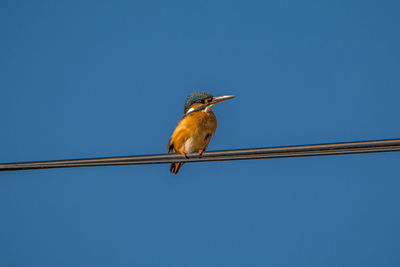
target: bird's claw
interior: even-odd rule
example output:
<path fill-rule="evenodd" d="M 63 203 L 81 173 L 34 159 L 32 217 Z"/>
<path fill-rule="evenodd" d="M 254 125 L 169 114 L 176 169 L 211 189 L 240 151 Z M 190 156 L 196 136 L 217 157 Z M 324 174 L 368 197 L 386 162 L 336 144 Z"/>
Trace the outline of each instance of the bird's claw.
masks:
<path fill-rule="evenodd" d="M 201 149 L 198 151 L 199 157 L 202 157 L 204 150 L 205 149 Z"/>

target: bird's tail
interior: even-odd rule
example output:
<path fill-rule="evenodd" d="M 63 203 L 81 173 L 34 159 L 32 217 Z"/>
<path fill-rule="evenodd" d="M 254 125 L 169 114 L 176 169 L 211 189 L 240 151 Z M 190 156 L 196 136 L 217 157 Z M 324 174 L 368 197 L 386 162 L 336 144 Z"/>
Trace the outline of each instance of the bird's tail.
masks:
<path fill-rule="evenodd" d="M 183 164 L 183 162 L 175 162 L 177 163 L 172 163 L 170 167 L 170 172 L 174 174 L 177 174 L 179 170 Z"/>

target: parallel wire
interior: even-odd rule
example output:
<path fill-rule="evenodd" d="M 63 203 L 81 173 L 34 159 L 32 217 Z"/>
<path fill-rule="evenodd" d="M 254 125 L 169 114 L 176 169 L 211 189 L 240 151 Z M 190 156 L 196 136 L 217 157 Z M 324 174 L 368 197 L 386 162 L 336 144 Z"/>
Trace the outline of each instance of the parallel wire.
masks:
<path fill-rule="evenodd" d="M 187 163 L 194 162 L 241 160 L 294 157 L 334 155 L 370 153 L 389 152 L 400 151 L 400 139 L 392 139 L 388 140 L 364 141 L 325 144 L 305 145 L 288 146 L 261 148 L 217 151 L 205 152 L 201 158 L 198 154 L 188 154 L 188 158 L 184 158 L 179 154 L 166 154 L 116 157 L 92 158 L 82 159 L 60 160 L 29 162 L 6 163 L 0 164 L 0 171 L 32 170 L 37 169 L 63 168 L 76 167 L 103 166 L 128 165 L 153 164 L 164 164 L 178 162 L 183 162 Z"/>

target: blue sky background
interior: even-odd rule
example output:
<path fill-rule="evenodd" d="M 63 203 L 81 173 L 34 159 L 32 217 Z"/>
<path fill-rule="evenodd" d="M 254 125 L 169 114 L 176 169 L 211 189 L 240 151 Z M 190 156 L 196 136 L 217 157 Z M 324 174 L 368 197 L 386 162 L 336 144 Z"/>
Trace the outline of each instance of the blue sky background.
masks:
<path fill-rule="evenodd" d="M 213 108 L 220 124 L 208 148 L 213 150 L 395 138 L 399 138 L 400 56 L 400 5 L 398 1 L 63 1 L 4 1 L 0 1 L 0 78 L 1 100 L 0 162 L 6 162 L 165 153 L 169 137 L 182 114 L 185 99 L 192 91 L 205 90 L 215 95 L 234 94 L 238 97 Z M 185 164 L 178 176 L 170 175 L 168 165 L 79 168 L 0 173 L 0 266 L 400 266 L 400 153 L 382 153 L 378 154 Z"/>

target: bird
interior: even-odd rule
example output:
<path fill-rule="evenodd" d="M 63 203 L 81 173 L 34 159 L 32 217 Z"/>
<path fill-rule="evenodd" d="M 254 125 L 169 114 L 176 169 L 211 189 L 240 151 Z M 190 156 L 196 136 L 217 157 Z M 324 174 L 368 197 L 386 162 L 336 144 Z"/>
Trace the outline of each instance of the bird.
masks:
<path fill-rule="evenodd" d="M 186 99 L 184 107 L 184 115 L 178 122 L 175 129 L 172 134 L 167 146 L 168 152 L 179 153 L 184 157 L 188 159 L 187 154 L 193 153 L 197 153 L 201 156 L 207 147 L 213 134 L 215 133 L 217 125 L 217 121 L 212 109 L 215 104 L 224 101 L 234 98 L 234 95 L 228 95 L 213 97 L 210 93 L 199 91 L 191 94 Z M 170 172 L 176 175 L 182 166 L 183 162 L 171 163 Z"/>

